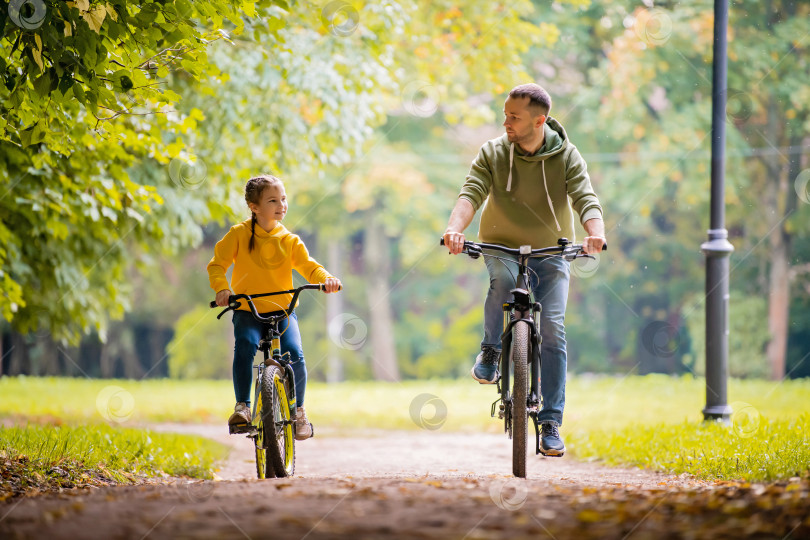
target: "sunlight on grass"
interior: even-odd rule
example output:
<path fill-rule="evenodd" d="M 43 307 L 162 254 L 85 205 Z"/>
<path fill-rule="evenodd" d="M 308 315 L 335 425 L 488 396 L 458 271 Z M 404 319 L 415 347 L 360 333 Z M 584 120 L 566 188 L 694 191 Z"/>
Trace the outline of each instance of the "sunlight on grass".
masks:
<path fill-rule="evenodd" d="M 758 380 L 729 380 L 729 402 L 740 412 L 729 427 L 701 423 L 706 390 L 704 379 L 650 375 L 625 377 L 593 376 L 570 377 L 567 385 L 565 422 L 562 429 L 570 453 L 582 459 L 600 459 L 612 464 L 629 464 L 676 472 L 684 472 L 716 478 L 774 479 L 805 472 L 810 459 L 806 410 L 810 412 L 810 380 L 789 380 L 782 383 Z M 44 423 L 98 423 L 134 427 L 162 422 L 225 423 L 234 403 L 231 381 L 189 381 L 155 380 L 142 381 L 20 378 L 0 378 L 0 417 L 9 422 L 29 421 Z M 396 383 L 350 382 L 336 384 L 308 383 L 306 410 L 321 436 L 351 436 L 386 430 L 410 430 L 483 432 L 502 433 L 503 422 L 490 418 L 490 404 L 498 398 L 495 387 L 464 380 L 431 380 Z"/>
<path fill-rule="evenodd" d="M 32 425 L 22 426 L 0 427 L 0 457 L 13 459 L 24 455 L 29 470 L 46 476 L 58 466 L 62 471 L 99 470 L 121 482 L 132 480 L 132 475 L 149 476 L 164 474 L 179 476 L 183 475 L 201 478 L 212 478 L 213 463 L 226 455 L 226 446 L 202 437 L 175 434 L 157 433 L 147 430 L 118 428 L 101 424 L 77 427 Z"/>

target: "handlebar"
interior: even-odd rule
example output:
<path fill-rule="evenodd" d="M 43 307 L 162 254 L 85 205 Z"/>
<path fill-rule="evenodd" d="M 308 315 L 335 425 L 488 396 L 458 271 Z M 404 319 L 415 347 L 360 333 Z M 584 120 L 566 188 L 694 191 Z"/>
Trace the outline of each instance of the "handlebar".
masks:
<path fill-rule="evenodd" d="M 557 246 L 536 249 L 524 250 L 525 246 L 517 249 L 496 244 L 480 243 L 465 241 L 462 252 L 468 255 L 472 258 L 477 258 L 482 255 L 484 249 L 496 250 L 509 255 L 518 256 L 545 256 L 558 254 L 569 261 L 578 258 L 594 258 L 593 256 L 582 252 L 582 244 L 572 244 L 567 238 L 559 238 Z M 602 251 L 607 251 L 607 242 L 602 247 Z M 443 236 L 440 240 L 440 245 L 445 246 Z"/>
<path fill-rule="evenodd" d="M 237 309 L 242 305 L 238 300 L 245 299 L 253 315 L 257 320 L 266 321 L 272 320 L 272 317 L 263 317 L 258 313 L 252 299 L 263 297 L 294 293 L 290 303 L 290 309 L 295 307 L 298 297 L 303 290 L 318 290 L 325 291 L 325 284 L 306 284 L 295 289 L 250 295 L 244 294 L 230 295 L 228 306 L 216 317 L 219 319 L 228 311 Z M 211 308 L 215 308 L 219 307 L 215 301 L 211 301 L 209 304 Z M 338 289 L 342 290 L 342 286 Z"/>

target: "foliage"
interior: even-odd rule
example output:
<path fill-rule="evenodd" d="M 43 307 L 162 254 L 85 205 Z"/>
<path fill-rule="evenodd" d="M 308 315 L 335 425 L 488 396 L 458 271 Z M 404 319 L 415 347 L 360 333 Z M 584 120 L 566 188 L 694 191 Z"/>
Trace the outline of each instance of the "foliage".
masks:
<path fill-rule="evenodd" d="M 116 428 L 102 424 L 75 427 L 30 425 L 0 428 L 0 461 L 6 466 L 17 469 L 17 481 L 13 476 L 0 478 L 0 500 L 10 496 L 22 494 L 28 490 L 105 484 L 110 480 L 120 483 L 134 483 L 143 477 L 169 475 L 212 479 L 214 462 L 225 457 L 225 446 L 199 436 L 160 433 L 146 430 Z"/>
<path fill-rule="evenodd" d="M 585 156 L 605 211 L 611 248 L 603 257 L 595 278 L 580 281 L 583 294 L 568 311 L 585 312 L 598 323 L 600 338 L 579 347 L 588 359 L 610 357 L 613 370 L 625 371 L 646 361 L 641 338 L 655 326 L 664 323 L 670 336 L 683 336 L 699 326 L 690 299 L 703 290 L 695 286 L 704 280 L 703 256 L 698 249 L 708 229 L 710 164 L 711 78 L 713 17 L 711 1 L 644 7 L 635 2 L 593 2 L 579 11 L 546 9 L 547 2 L 538 2 L 538 12 L 563 32 L 542 68 L 556 102 L 554 116 L 561 119 Z M 808 129 L 807 100 L 801 101 L 810 67 L 805 58 L 806 42 L 796 38 L 808 33 L 807 4 L 792 2 L 757 3 L 735 3 L 730 12 L 727 124 L 726 226 L 736 250 L 731 259 L 731 297 L 768 297 L 771 268 L 779 263 L 770 236 L 782 226 L 785 235 L 803 243 L 807 235 L 807 197 L 796 175 L 795 164 L 802 161 L 798 142 Z M 579 343 L 595 333 L 589 328 L 574 336 Z M 756 340 L 768 328 L 760 317 Z M 668 354 L 654 358 L 659 364 L 674 360 Z M 733 329 L 757 322 L 733 321 Z M 795 297 L 806 296 L 796 284 L 792 289 Z M 593 317 L 597 309 L 608 314 Z M 754 336 L 739 336 L 740 343 Z M 788 264 L 802 261 L 794 256 Z"/>
<path fill-rule="evenodd" d="M 174 227 L 170 241 L 162 242 L 174 219 L 154 219 L 164 199 L 154 186 L 134 183 L 126 169 L 148 155 L 165 165 L 183 149 L 182 141 L 164 139 L 163 132 L 178 133 L 191 129 L 200 117 L 199 110 L 187 116 L 177 114 L 171 106 L 179 96 L 166 85 L 170 71 L 182 71 L 181 77 L 198 80 L 212 74 L 205 50 L 209 42 L 243 30 L 242 10 L 253 11 L 253 3 L 232 0 L 189 2 L 185 0 L 137 3 L 114 0 L 105 3 L 82 0 L 75 2 L 25 2 L 22 11 L 0 9 L 0 70 L 5 84 L 0 89 L 0 148 L 0 183 L 3 187 L 0 238 L 3 290 L 0 311 L 21 333 L 45 326 L 57 337 L 75 341 L 80 333 L 103 327 L 108 317 L 120 317 L 129 302 L 124 270 L 142 250 L 188 244 L 196 231 Z"/>
<path fill-rule="evenodd" d="M 233 353 L 231 325 L 226 321 L 216 319 L 217 312 L 206 306 L 199 306 L 179 318 L 175 326 L 175 336 L 167 348 L 170 377 L 177 379 L 230 379 Z"/>
<path fill-rule="evenodd" d="M 730 376 L 740 378 L 766 378 L 771 374 L 765 354 L 765 348 L 770 337 L 766 326 L 760 322 L 767 319 L 767 301 L 763 298 L 751 296 L 741 298 L 736 295 L 729 300 L 729 314 L 728 371 Z M 691 359 L 685 361 L 697 375 L 705 375 L 705 302 L 701 297 L 689 308 L 693 313 L 687 319 L 687 329 L 693 341 Z"/>

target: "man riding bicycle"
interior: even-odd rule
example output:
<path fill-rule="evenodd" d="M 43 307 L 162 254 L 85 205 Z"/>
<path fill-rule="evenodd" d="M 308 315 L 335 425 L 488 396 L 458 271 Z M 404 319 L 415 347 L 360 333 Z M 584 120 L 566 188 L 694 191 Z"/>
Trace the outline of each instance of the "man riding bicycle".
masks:
<path fill-rule="evenodd" d="M 526 244 L 536 248 L 556 245 L 559 238 L 564 237 L 575 241 L 574 218 L 572 210 L 576 211 L 587 234 L 582 243 L 584 253 L 599 253 L 606 241 L 601 206 L 592 188 L 585 162 L 559 122 L 548 116 L 552 98 L 537 84 L 526 84 L 515 87 L 509 94 L 504 105 L 506 135 L 484 143 L 473 163 L 450 217 L 443 241 L 452 254 L 461 254 L 465 238 L 463 232 L 470 224 L 477 210 L 483 205 L 478 241 L 516 248 Z M 569 262 L 559 257 L 530 259 L 533 295 L 542 306 L 540 326 L 542 340 L 541 355 L 541 391 L 543 407 L 537 417 L 542 426 L 541 453 L 551 456 L 562 456 L 566 450 L 559 432 L 563 417 L 567 360 L 564 321 L 570 275 Z M 517 264 L 486 257 L 490 281 L 484 310 L 484 337 L 472 371 L 472 377 L 484 385 L 497 383 L 503 315 L 502 304 L 508 300 L 514 287 Z"/>

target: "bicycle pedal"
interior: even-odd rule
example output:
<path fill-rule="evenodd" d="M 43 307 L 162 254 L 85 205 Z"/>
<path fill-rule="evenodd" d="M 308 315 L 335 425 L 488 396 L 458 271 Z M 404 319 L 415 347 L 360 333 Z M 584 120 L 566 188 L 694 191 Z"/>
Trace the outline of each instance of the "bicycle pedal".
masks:
<path fill-rule="evenodd" d="M 238 424 L 229 424 L 229 434 L 239 434 L 251 432 L 250 431 L 252 427 L 251 424 L 243 423 Z"/>

